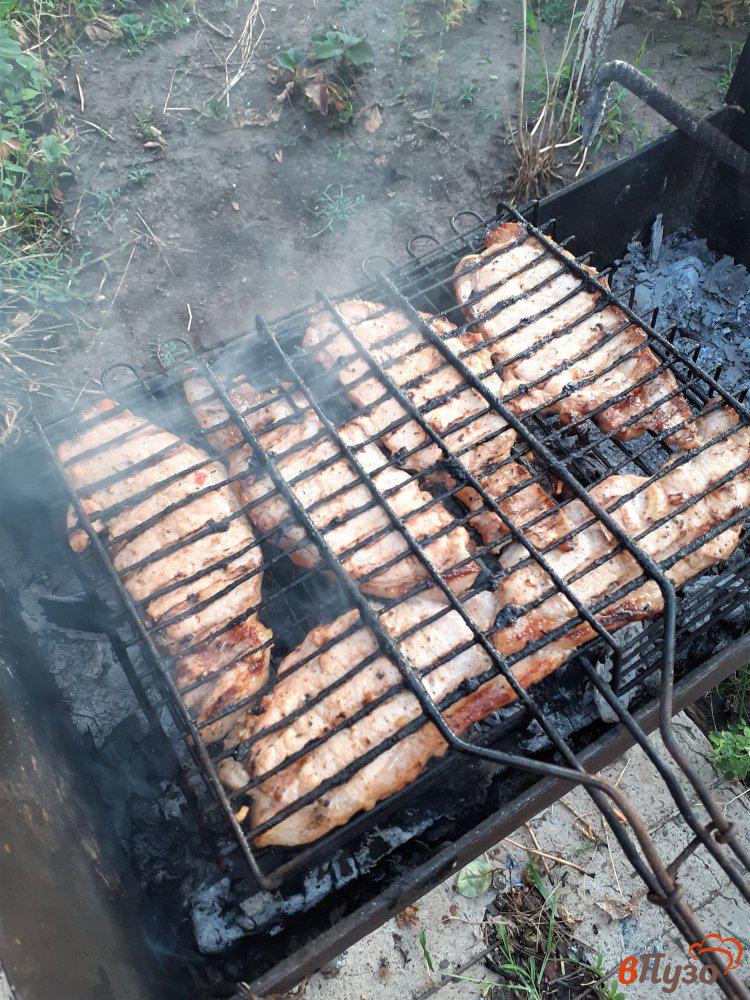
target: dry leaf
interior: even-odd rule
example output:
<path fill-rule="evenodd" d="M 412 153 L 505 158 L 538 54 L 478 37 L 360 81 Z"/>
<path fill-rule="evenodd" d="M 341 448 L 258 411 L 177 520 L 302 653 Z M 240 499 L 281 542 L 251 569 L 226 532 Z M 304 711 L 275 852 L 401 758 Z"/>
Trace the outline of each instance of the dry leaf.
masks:
<path fill-rule="evenodd" d="M 276 98 L 277 102 L 282 103 L 286 100 L 293 90 L 295 85 L 294 80 L 290 80 L 284 87 L 280 94 L 278 94 Z"/>
<path fill-rule="evenodd" d="M 369 133 L 374 133 L 381 127 L 383 120 L 383 116 L 379 105 L 376 103 L 365 110 L 363 119 L 364 129 Z"/>
<path fill-rule="evenodd" d="M 274 159 L 279 163 L 281 163 L 283 159 L 283 150 L 279 150 L 274 153 Z"/>
<path fill-rule="evenodd" d="M 638 899 L 636 895 L 629 900 L 625 900 L 609 898 L 595 901 L 594 905 L 600 909 L 613 919 L 618 920 L 634 916 L 638 908 Z"/>
<path fill-rule="evenodd" d="M 407 926 L 415 926 L 419 924 L 418 908 L 415 904 L 407 907 L 395 916 L 397 926 L 401 929 Z"/>
<path fill-rule="evenodd" d="M 276 108 L 270 108 L 266 114 L 262 115 L 255 111 L 252 111 L 245 117 L 237 119 L 236 123 L 238 127 L 266 127 L 279 121 L 282 111 L 281 105 Z"/>
<path fill-rule="evenodd" d="M 115 16 L 100 15 L 92 22 L 85 26 L 84 31 L 87 37 L 91 41 L 96 41 L 109 42 L 112 38 L 119 37 L 122 33 L 122 29 L 117 25 Z"/>
<path fill-rule="evenodd" d="M 144 143 L 142 147 L 146 150 L 156 150 L 160 151 L 163 150 L 164 146 L 162 142 L 152 140 Z"/>
<path fill-rule="evenodd" d="M 11 318 L 10 323 L 11 327 L 17 332 L 28 326 L 31 322 L 33 317 L 29 312 L 20 311 Z"/>
<path fill-rule="evenodd" d="M 235 201 L 232 201 L 231 204 L 233 209 L 238 212 L 240 209 L 239 203 Z"/>
<path fill-rule="evenodd" d="M 10 137 L 0 142 L 0 161 L 8 158 L 20 148 L 20 143 L 18 139 L 14 137 Z"/>
<path fill-rule="evenodd" d="M 324 116 L 328 114 L 328 84 L 325 82 L 322 71 L 318 71 L 308 81 L 304 87 L 304 94 L 308 98 L 319 113 Z"/>

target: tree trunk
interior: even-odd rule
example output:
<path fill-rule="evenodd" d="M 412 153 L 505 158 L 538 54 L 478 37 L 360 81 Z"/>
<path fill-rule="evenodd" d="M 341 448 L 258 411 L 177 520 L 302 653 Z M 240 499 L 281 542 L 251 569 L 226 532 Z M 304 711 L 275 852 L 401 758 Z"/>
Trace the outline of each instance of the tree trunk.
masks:
<path fill-rule="evenodd" d="M 604 62 L 611 35 L 619 20 L 624 4 L 624 0 L 588 0 L 580 25 L 577 51 L 573 69 L 573 77 L 578 98 L 586 98 L 599 67 Z"/>

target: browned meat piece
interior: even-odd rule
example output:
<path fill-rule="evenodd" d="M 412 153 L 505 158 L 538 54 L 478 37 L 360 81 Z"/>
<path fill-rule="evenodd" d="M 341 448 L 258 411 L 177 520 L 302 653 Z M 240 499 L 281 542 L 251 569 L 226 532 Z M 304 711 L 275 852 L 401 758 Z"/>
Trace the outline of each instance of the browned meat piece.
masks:
<path fill-rule="evenodd" d="M 230 398 L 266 451 L 276 459 L 278 469 L 349 574 L 359 582 L 363 591 L 383 597 L 400 596 L 430 574 L 416 555 L 410 553 L 403 532 L 392 528 L 387 513 L 374 502 L 372 491 L 342 453 L 305 399 L 283 388 L 271 393 L 258 393 L 243 376 L 230 383 Z M 458 591 L 471 585 L 479 569 L 472 560 L 468 532 L 438 503 L 402 470 L 392 466 L 377 443 L 371 443 L 376 434 L 365 418 L 351 420 L 338 429 L 342 439 L 351 449 L 379 491 L 418 541 L 439 535 L 424 545 L 424 553 Z M 283 498 L 259 469 L 249 444 L 234 448 L 228 463 L 232 475 L 250 474 L 237 481 L 238 492 L 258 530 L 264 533 L 280 529 L 281 543 L 298 565 L 313 566 L 320 556 Z M 229 417 L 205 380 L 193 377 L 185 383 L 185 393 L 201 426 L 210 431 Z M 235 447 L 242 434 L 231 424 L 208 435 L 218 449 Z"/>
<path fill-rule="evenodd" d="M 599 294 L 586 291 L 577 277 L 565 270 L 563 263 L 517 223 L 504 223 L 489 233 L 483 253 L 466 256 L 458 266 L 454 281 L 455 294 L 474 330 L 481 333 L 500 368 L 509 408 L 519 415 L 537 408 L 555 413 L 567 423 L 591 414 L 622 392 L 624 397 L 594 415 L 598 425 L 622 440 L 636 438 L 647 430 L 661 435 L 691 419 L 691 411 L 671 371 L 658 371 L 660 361 L 646 345 L 646 334 L 628 321 L 623 311 L 603 303 Z M 679 429 L 666 439 L 675 448 L 690 449 L 696 443 L 690 426 Z M 544 377 L 564 365 L 560 373 Z M 492 313 L 504 301 L 509 304 Z M 638 385 L 650 372 L 654 375 Z"/>
<path fill-rule="evenodd" d="M 743 470 L 726 483 L 711 490 L 713 485 L 750 460 L 750 427 L 741 427 L 728 437 L 709 446 L 682 464 L 677 456 L 667 467 L 670 471 L 654 481 L 633 474 L 609 477 L 591 490 L 591 496 L 607 509 L 638 488 L 640 492 L 612 511 L 612 516 L 645 551 L 659 561 L 668 559 L 750 505 L 750 470 Z M 542 548 L 551 565 L 563 578 L 571 579 L 616 549 L 615 539 L 596 521 L 562 545 L 554 545 L 561 536 L 556 527 L 542 522 L 533 529 L 532 538 Z M 576 616 L 572 604 L 558 592 L 504 629 L 500 648 L 504 653 L 513 654 Z M 636 559 L 621 551 L 571 583 L 572 590 L 588 608 L 642 575 Z M 680 586 L 708 567 L 726 559 L 738 543 L 742 525 L 734 525 L 677 562 L 666 572 L 675 586 Z M 604 610 L 599 619 L 608 629 L 659 613 L 663 607 L 662 593 L 654 582 L 650 580 Z M 528 563 L 501 582 L 502 604 L 524 607 L 555 588 L 540 565 Z M 722 406 L 694 420 L 693 433 L 707 444 L 738 423 L 735 413 Z M 577 527 L 594 519 L 582 502 L 576 499 L 563 508 L 571 526 Z M 523 560 L 527 552 L 515 544 L 504 551 L 500 561 L 508 568 Z M 594 634 L 585 623 L 574 630 L 585 641 Z M 706 490 L 712 491 L 680 512 L 679 507 Z"/>
<path fill-rule="evenodd" d="M 184 702 L 202 724 L 234 703 L 255 693 L 267 680 L 271 633 L 256 616 L 260 598 L 262 553 L 231 489 L 222 485 L 227 475 L 222 465 L 174 435 L 105 400 L 81 415 L 82 422 L 98 415 L 99 420 L 57 448 L 69 482 L 76 491 L 97 532 L 104 534 L 115 566 L 133 600 L 141 604 L 159 646 L 175 660 L 175 678 L 180 689 L 202 679 L 202 684 L 184 695 Z M 203 731 L 205 740 L 221 739 L 247 713 L 242 709 L 210 724 Z M 70 545 L 80 553 L 89 538 L 69 513 Z M 189 540 L 212 523 L 226 522 L 226 529 Z M 167 509 L 201 492 L 177 510 Z M 133 505 L 114 507 L 130 500 Z M 105 482 L 117 472 L 117 480 Z M 216 678 L 210 675 L 226 667 Z M 179 545 L 172 553 L 166 548 Z"/>
<path fill-rule="evenodd" d="M 397 387 L 402 388 L 429 427 L 442 439 L 454 456 L 473 474 L 514 524 L 522 525 L 554 504 L 537 482 L 507 497 L 508 490 L 533 477 L 524 464 L 508 459 L 516 434 L 482 396 L 402 312 L 363 300 L 347 300 L 337 306 L 357 341 L 370 351 Z M 336 370 L 352 401 L 368 413 L 384 445 L 407 469 L 430 473 L 430 478 L 450 488 L 454 479 L 435 465 L 444 455 L 416 420 L 409 419 L 406 411 L 383 382 L 373 372 L 367 361 L 356 354 L 357 346 L 329 312 L 319 311 L 307 328 L 304 344 L 315 349 L 315 356 L 323 366 Z M 491 370 L 492 361 L 479 333 L 458 332 L 448 320 L 421 314 L 457 357 L 470 350 L 461 360 L 498 396 L 504 393 L 502 382 Z M 506 535 L 507 529 L 472 487 L 466 487 L 457 494 L 471 511 L 483 511 L 472 522 L 487 543 Z"/>
<path fill-rule="evenodd" d="M 257 734 L 245 764 L 227 762 L 222 776 L 235 791 L 340 725 L 339 731 L 251 790 L 255 828 L 357 760 L 418 716 L 417 701 L 408 693 L 394 695 L 350 726 L 345 720 L 388 690 L 398 679 L 397 669 L 381 655 L 285 728 L 263 737 L 263 728 L 281 721 L 377 650 L 368 629 L 359 629 L 321 653 L 322 647 L 358 621 L 355 613 L 313 631 L 281 667 L 286 676 L 262 702 L 263 713 L 251 721 L 244 735 Z M 740 468 L 750 460 L 750 428 L 744 427 L 680 465 L 677 458 L 663 477 L 652 481 L 632 475 L 612 476 L 595 489 L 598 500 L 608 507 L 639 485 L 643 491 L 611 513 L 655 559 L 664 561 L 750 505 L 750 470 Z M 595 635 L 591 627 L 583 622 L 528 656 L 521 655 L 529 642 L 542 639 L 575 615 L 565 597 L 553 596 L 509 625 L 492 632 L 497 610 L 508 604 L 526 606 L 545 594 L 550 584 L 543 570 L 533 563 L 510 574 L 497 594 L 482 593 L 466 604 L 477 627 L 491 632 L 493 645 L 505 655 L 521 654 L 512 671 L 522 687 L 530 687 L 560 667 L 576 649 Z M 431 758 L 444 752 L 446 744 L 433 725 L 427 723 L 357 770 L 352 776 L 257 837 L 258 844 L 294 844 L 310 842 L 413 781 Z M 408 660 L 424 674 L 424 684 L 438 702 L 467 679 L 486 672 L 490 660 L 476 643 L 430 674 L 429 665 L 472 639 L 472 634 L 456 614 L 429 594 L 416 601 L 403 602 L 382 617 L 394 638 L 443 609 L 442 616 L 399 643 Z M 571 577 L 615 548 L 614 541 L 598 523 L 585 528 L 564 546 L 555 544 L 563 535 L 557 522 L 534 528 L 534 542 L 551 548 L 546 557 L 564 577 Z M 456 733 L 515 699 L 515 694 L 505 679 L 498 675 L 449 707 L 443 714 Z M 570 585 L 586 604 L 593 606 L 640 575 L 631 557 L 619 554 Z M 676 587 L 729 556 L 740 538 L 740 526 L 732 526 L 674 564 L 668 573 Z M 658 586 L 647 582 L 598 613 L 599 621 L 610 630 L 657 614 L 662 606 Z M 707 442 L 735 424 L 734 416 L 723 408 L 696 420 L 694 436 Z M 567 523 L 575 526 L 590 518 L 577 500 L 568 504 Z M 737 475 L 680 513 L 679 507 L 736 470 Z M 521 546 L 510 546 L 503 560 L 510 568 L 522 559 Z"/>
<path fill-rule="evenodd" d="M 355 723 L 346 725 L 313 751 L 253 789 L 253 825 L 259 825 L 419 716 L 420 708 L 414 695 L 401 691 L 381 702 Z M 404 639 L 400 648 L 418 671 L 429 671 L 432 663 L 456 650 L 456 655 L 423 676 L 426 688 L 437 701 L 468 679 L 482 674 L 490 668 L 489 656 L 476 644 L 470 645 L 473 636 L 455 611 L 451 611 L 434 591 L 405 601 L 381 617 L 394 638 L 438 614 L 442 616 Z M 256 742 L 245 765 L 226 761 L 221 776 L 232 788 L 239 789 L 251 778 L 262 775 L 313 740 L 325 734 L 398 684 L 401 675 L 392 662 L 381 654 L 298 718 L 293 724 Z M 263 713 L 258 720 L 265 728 L 283 719 L 378 651 L 371 630 L 361 627 L 322 652 L 317 652 L 360 621 L 358 612 L 351 612 L 328 624 L 315 629 L 279 667 L 280 679 L 272 693 L 262 701 Z M 408 744 L 402 741 L 357 772 L 353 778 L 256 838 L 258 844 L 291 844 L 311 841 L 364 808 L 370 808 L 383 796 L 379 789 L 384 783 L 401 787 L 418 775 L 421 766 L 414 760 Z M 498 610 L 495 595 L 485 592 L 467 601 L 467 608 L 485 630 L 490 628 Z"/>

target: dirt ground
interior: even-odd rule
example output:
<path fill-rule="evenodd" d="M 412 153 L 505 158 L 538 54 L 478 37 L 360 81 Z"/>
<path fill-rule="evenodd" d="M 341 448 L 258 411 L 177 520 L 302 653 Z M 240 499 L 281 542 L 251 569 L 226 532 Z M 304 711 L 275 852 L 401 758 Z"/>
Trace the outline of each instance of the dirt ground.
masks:
<path fill-rule="evenodd" d="M 151 41 L 131 55 L 122 41 L 83 41 L 64 78 L 60 103 L 73 137 L 74 185 L 67 190 L 65 207 L 80 256 L 91 262 L 79 275 L 73 311 L 78 328 L 62 344 L 60 376 L 73 399 L 88 378 L 120 359 L 151 366 L 155 342 L 179 335 L 204 344 L 249 327 L 258 311 L 272 317 L 311 299 L 318 287 L 335 294 L 358 284 L 362 258 L 375 252 L 403 262 L 405 240 L 419 232 L 446 234 L 451 213 L 466 208 L 489 214 L 498 195 L 508 194 L 514 151 L 507 138 L 518 101 L 520 5 L 489 0 L 446 31 L 443 0 L 294 0 L 261 4 L 253 60 L 226 100 L 215 100 L 225 84 L 225 64 L 251 9 L 251 0 L 201 0 L 187 30 Z M 726 29 L 690 8 L 677 20 L 665 1 L 628 4 L 610 54 L 633 61 L 641 51 L 639 66 L 700 112 L 719 106 L 732 50 L 737 55 L 745 35 L 742 26 Z M 333 24 L 368 37 L 374 57 L 360 77 L 353 121 L 333 128 L 300 97 L 278 103 L 283 85 L 268 68 L 279 50 L 294 46 L 309 52 L 312 34 Z M 603 144 L 586 169 L 627 153 L 663 126 L 649 111 L 623 101 L 619 142 Z M 541 31 L 550 64 L 562 43 L 564 27 L 546 25 Z M 341 215 L 327 229 L 326 204 Z M 229 78 L 239 66 L 238 49 L 228 63 Z M 149 5 L 127 4 L 147 17 Z"/>

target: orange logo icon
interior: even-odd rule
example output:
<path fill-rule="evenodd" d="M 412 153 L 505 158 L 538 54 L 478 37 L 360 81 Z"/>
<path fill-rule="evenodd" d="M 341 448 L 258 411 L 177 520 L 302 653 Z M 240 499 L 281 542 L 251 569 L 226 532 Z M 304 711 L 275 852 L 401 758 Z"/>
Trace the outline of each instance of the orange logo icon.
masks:
<path fill-rule="evenodd" d="M 691 944 L 689 950 L 690 956 L 695 959 L 700 955 L 707 952 L 713 952 L 724 955 L 729 960 L 724 972 L 739 968 L 743 950 L 742 944 L 736 939 L 732 937 L 723 938 L 717 933 L 709 933 L 702 941 Z"/>

